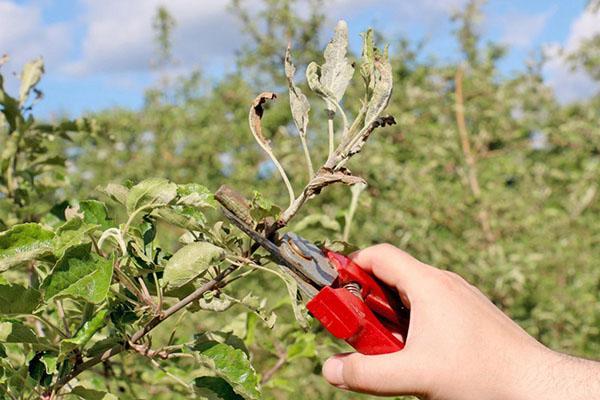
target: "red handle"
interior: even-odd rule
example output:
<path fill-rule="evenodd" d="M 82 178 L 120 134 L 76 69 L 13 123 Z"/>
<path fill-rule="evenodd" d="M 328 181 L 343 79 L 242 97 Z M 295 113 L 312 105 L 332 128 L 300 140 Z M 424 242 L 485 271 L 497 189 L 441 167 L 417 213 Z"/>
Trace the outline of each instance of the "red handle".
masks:
<path fill-rule="evenodd" d="M 312 299 L 307 304 L 307 308 L 316 319 L 331 333 L 336 337 L 345 340 L 360 353 L 369 355 L 389 353 L 401 350 L 404 346 L 404 342 L 397 337 L 405 338 L 408 328 L 408 321 L 409 313 L 395 295 L 347 257 L 337 253 L 325 250 L 325 253 L 338 272 L 338 277 L 331 287 L 325 287 Z M 349 283 L 354 283 L 360 285 L 360 297 L 343 287 Z"/>

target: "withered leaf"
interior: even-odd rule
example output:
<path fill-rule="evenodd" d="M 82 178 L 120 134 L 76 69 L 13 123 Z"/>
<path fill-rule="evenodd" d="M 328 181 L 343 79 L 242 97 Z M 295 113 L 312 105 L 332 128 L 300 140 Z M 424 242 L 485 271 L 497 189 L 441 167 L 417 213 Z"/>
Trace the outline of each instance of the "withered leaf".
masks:
<path fill-rule="evenodd" d="M 374 63 L 374 69 L 375 67 L 373 93 L 368 103 L 365 120 L 365 126 L 370 124 L 378 118 L 387 106 L 389 102 L 392 92 L 393 81 L 392 74 L 392 69 L 391 65 L 385 56 L 383 57 L 377 57 Z"/>
<path fill-rule="evenodd" d="M 262 105 L 268 100 L 276 99 L 276 94 L 272 92 L 263 92 L 254 99 L 251 106 L 249 114 L 249 123 L 252 133 L 261 146 L 270 149 L 269 141 L 266 138 L 262 132 L 261 119 L 263 115 L 264 110 Z"/>
<path fill-rule="evenodd" d="M 321 168 L 306 187 L 305 190 L 310 196 L 317 194 L 326 186 L 339 182 L 347 185 L 362 184 L 366 184 L 365 180 L 360 177 L 352 175 L 348 169 L 344 168 L 335 171 L 325 168 Z"/>
<path fill-rule="evenodd" d="M 295 68 L 291 61 L 291 50 L 289 44 L 285 56 L 285 72 L 288 83 L 291 111 L 294 122 L 301 136 L 305 137 L 306 135 L 309 118 L 310 105 L 308 99 L 302 92 L 299 87 L 296 86 L 293 80 L 295 73 Z"/>

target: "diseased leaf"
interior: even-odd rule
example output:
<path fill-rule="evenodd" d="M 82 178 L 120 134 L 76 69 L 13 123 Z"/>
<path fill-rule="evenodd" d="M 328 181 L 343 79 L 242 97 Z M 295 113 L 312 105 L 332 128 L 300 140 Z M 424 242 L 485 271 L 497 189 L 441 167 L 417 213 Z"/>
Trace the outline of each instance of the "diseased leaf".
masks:
<path fill-rule="evenodd" d="M 316 62 L 312 62 L 307 66 L 306 73 L 307 82 L 310 89 L 325 100 L 326 100 L 327 104 L 337 102 L 336 98 L 333 92 L 322 84 L 318 73 L 319 67 Z"/>
<path fill-rule="evenodd" d="M 27 99 L 31 90 L 38 84 L 44 71 L 44 64 L 42 58 L 38 58 L 25 64 L 21 74 L 21 80 L 19 92 L 19 103 L 22 108 Z"/>
<path fill-rule="evenodd" d="M 302 92 L 298 86 L 296 86 L 293 80 L 295 73 L 295 68 L 291 61 L 291 51 L 290 46 L 287 47 L 285 58 L 285 72 L 288 83 L 290 102 L 292 117 L 300 135 L 306 138 L 307 129 L 309 118 L 310 104 L 306 96 Z"/>
<path fill-rule="evenodd" d="M 365 184 L 366 183 L 362 178 L 352 175 L 348 170 L 344 169 L 333 171 L 323 168 L 317 172 L 315 177 L 310 182 L 305 189 L 310 195 L 317 194 L 321 191 L 321 189 L 334 183 L 343 183 L 347 185 L 353 185 L 359 183 Z"/>
<path fill-rule="evenodd" d="M 103 391 L 93 390 L 95 389 L 89 389 L 82 386 L 75 386 L 68 394 L 69 397 L 77 397 L 81 399 L 88 400 L 118 400 L 117 396 L 111 394 Z"/>
<path fill-rule="evenodd" d="M 368 29 L 367 31 L 361 34 L 363 41 L 360 71 L 362 77 L 365 82 L 367 89 L 372 89 L 372 80 L 374 68 L 375 54 L 375 46 L 373 36 L 373 29 Z"/>
<path fill-rule="evenodd" d="M 288 270 L 283 270 L 284 267 L 279 266 L 279 270 L 272 269 L 258 264 L 249 264 L 254 268 L 268 272 L 273 274 L 280 278 L 285 283 L 288 293 L 288 297 L 290 301 L 294 314 L 296 320 L 302 328 L 306 329 L 308 326 L 308 322 L 306 316 L 306 310 L 304 305 L 298 301 L 298 281 L 288 273 Z"/>
<path fill-rule="evenodd" d="M 367 127 L 377 119 L 385 109 L 387 106 L 391 97 L 393 84 L 393 77 L 391 64 L 389 62 L 386 57 L 379 57 L 375 59 L 374 65 L 375 73 L 373 93 L 368 103 L 365 119 L 365 127 Z"/>
<path fill-rule="evenodd" d="M 262 105 L 268 100 L 273 100 L 277 97 L 275 93 L 271 92 L 263 92 L 255 98 L 251 106 L 249 114 L 249 123 L 251 131 L 253 135 L 258 142 L 265 150 L 268 149 L 270 150 L 270 146 L 269 142 L 264 135 L 262 131 L 261 119 L 263 115 L 264 110 Z"/>
<path fill-rule="evenodd" d="M 177 204 L 189 206 L 197 208 L 202 208 L 207 207 L 212 208 L 216 208 L 217 204 L 213 194 L 203 185 L 193 183 L 191 184 L 177 185 L 177 193 L 179 197 Z"/>
<path fill-rule="evenodd" d="M 195 387 L 195 393 L 210 400 L 244 400 L 244 398 L 236 393 L 228 382 L 222 378 L 218 377 L 204 376 L 195 379 L 194 383 Z"/>
<path fill-rule="evenodd" d="M 208 267 L 217 263 L 224 257 L 225 253 L 224 249 L 207 242 L 195 242 L 185 246 L 176 252 L 168 261 L 165 267 L 163 277 L 165 284 L 172 288 L 177 288 L 182 286 L 205 273 Z"/>
<path fill-rule="evenodd" d="M 228 382 L 236 393 L 247 399 L 260 399 L 259 381 L 255 371 L 250 362 L 246 353 L 240 349 L 233 347 L 225 343 L 211 342 L 207 342 L 198 348 L 198 353 L 200 360 L 204 365 L 213 370 L 216 375 Z"/>
<path fill-rule="evenodd" d="M 54 233 L 38 224 L 32 223 L 28 223 L 13 226 L 10 230 L 0 233 L 0 272 L 25 262 L 41 258 L 52 254 L 52 240 L 54 237 Z"/>
<path fill-rule="evenodd" d="M 124 186 L 118 184 L 110 183 L 104 188 L 98 186 L 97 190 L 109 196 L 113 200 L 123 205 L 126 205 L 129 189 Z"/>
<path fill-rule="evenodd" d="M 321 72 L 320 83 L 332 93 L 336 103 L 340 102 L 352 77 L 354 72 L 354 68 L 347 58 L 348 36 L 348 27 L 346 21 L 340 20 L 336 26 L 333 38 L 326 47 L 324 54 L 325 61 L 321 68 Z M 334 112 L 336 108 L 334 105 L 328 103 L 327 107 L 330 111 Z"/>
<path fill-rule="evenodd" d="M 0 284 L 0 315 L 31 314 L 40 304 L 41 300 L 41 296 L 40 292 L 32 288 L 27 288 L 23 286 L 15 284 Z"/>
<path fill-rule="evenodd" d="M 132 187 L 127 196 L 126 205 L 128 213 L 131 214 L 141 207 L 148 205 L 158 205 L 169 204 L 177 195 L 177 185 L 163 178 L 149 178 Z"/>
<path fill-rule="evenodd" d="M 226 310 L 230 308 L 234 304 L 231 297 L 223 294 L 220 294 L 210 291 L 204 294 L 202 298 L 199 299 L 198 304 L 201 309 L 212 311 L 221 312 Z"/>
<path fill-rule="evenodd" d="M 93 303 L 100 303 L 106 298 L 112 278 L 113 269 L 113 265 L 111 261 L 103 258 L 96 254 L 91 252 L 91 243 L 74 246 L 66 250 L 63 256 L 59 259 L 51 272 L 42 283 L 42 288 L 44 292 L 44 297 L 46 301 L 56 297 L 65 297 L 80 298 Z"/>

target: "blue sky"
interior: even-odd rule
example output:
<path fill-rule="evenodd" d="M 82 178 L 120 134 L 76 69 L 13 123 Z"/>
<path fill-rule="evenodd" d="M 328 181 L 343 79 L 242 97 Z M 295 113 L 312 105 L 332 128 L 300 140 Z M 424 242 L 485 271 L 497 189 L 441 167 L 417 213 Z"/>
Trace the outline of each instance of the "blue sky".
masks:
<path fill-rule="evenodd" d="M 239 24 L 226 10 L 227 1 L 207 0 L 105 0 L 0 0 L 0 53 L 8 53 L 12 60 L 2 68 L 5 75 L 19 70 L 28 59 L 41 55 L 45 57 L 47 73 L 41 87 L 47 97 L 35 107 L 42 117 L 61 115 L 77 116 L 85 112 L 116 106 L 136 108 L 141 105 L 144 91 L 156 78 L 150 67 L 153 53 L 152 17 L 159 3 L 168 7 L 178 22 L 174 35 L 174 52 L 181 72 L 199 68 L 207 75 L 216 78 L 233 69 L 234 52 L 245 42 Z M 507 74 L 523 68 L 525 60 L 544 47 L 551 54 L 556 54 L 556 48 L 574 49 L 583 38 L 600 32 L 600 17 L 585 12 L 585 0 L 544 1 L 540 0 L 517 1 L 491 0 L 485 6 L 480 28 L 484 38 L 507 44 L 511 49 L 501 68 Z M 333 28 L 336 20 L 342 18 L 348 21 L 353 46 L 358 46 L 360 32 L 371 26 L 382 31 L 392 40 L 402 37 L 426 41 L 428 53 L 440 60 L 455 59 L 457 55 L 456 44 L 451 34 L 453 26 L 449 20 L 450 13 L 464 5 L 464 0 L 330 0 L 325 10 Z M 548 83 L 555 88 L 558 97 L 565 102 L 583 98 L 597 92 L 598 88 L 581 71 L 571 72 L 559 55 L 552 56 L 543 71 Z M 15 89 L 17 79 L 9 77 L 8 88 Z M 260 0 L 245 0 L 249 5 L 258 4 Z"/>

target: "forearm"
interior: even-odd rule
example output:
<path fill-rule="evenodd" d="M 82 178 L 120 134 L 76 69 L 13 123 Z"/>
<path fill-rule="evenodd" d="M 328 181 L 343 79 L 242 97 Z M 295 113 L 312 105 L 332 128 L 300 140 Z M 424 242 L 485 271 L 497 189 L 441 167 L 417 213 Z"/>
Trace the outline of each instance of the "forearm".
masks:
<path fill-rule="evenodd" d="M 547 351 L 543 358 L 543 364 L 537 370 L 531 371 L 529 388 L 526 384 L 521 389 L 521 393 L 515 397 L 516 399 L 533 400 L 543 399 L 550 400 L 579 400 L 600 399 L 600 362 L 578 358 L 552 351 Z"/>

